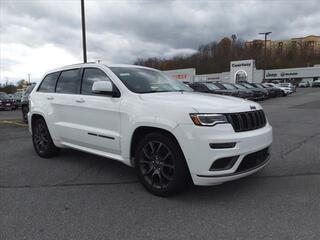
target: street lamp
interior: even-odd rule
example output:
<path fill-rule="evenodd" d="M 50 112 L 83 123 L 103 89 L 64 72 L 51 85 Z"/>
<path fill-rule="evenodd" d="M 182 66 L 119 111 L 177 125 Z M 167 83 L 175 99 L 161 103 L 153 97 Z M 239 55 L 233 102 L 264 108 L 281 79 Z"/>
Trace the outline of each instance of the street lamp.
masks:
<path fill-rule="evenodd" d="M 31 74 L 29 72 L 28 75 L 28 80 L 29 86 L 31 83 L 30 78 Z"/>
<path fill-rule="evenodd" d="M 267 53 L 266 55 L 267 47 L 267 36 L 273 32 L 263 32 L 258 34 L 263 35 L 265 36 L 264 45 L 264 62 L 263 77 L 263 82 L 265 82 L 265 73 L 267 65 Z M 270 46 L 271 48 L 271 45 Z"/>
<path fill-rule="evenodd" d="M 85 21 L 85 13 L 84 4 L 84 0 L 81 0 L 81 11 L 82 27 L 82 33 L 83 49 L 83 60 L 85 64 L 87 61 L 86 43 L 86 38 Z"/>

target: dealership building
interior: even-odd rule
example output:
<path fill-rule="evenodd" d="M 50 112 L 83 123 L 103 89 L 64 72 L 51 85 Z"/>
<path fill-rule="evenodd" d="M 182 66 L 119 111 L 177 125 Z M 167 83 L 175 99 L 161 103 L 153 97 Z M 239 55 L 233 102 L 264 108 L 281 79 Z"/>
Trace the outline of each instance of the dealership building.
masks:
<path fill-rule="evenodd" d="M 235 82 L 239 81 L 258 82 L 262 82 L 263 78 L 263 70 L 259 69 L 256 69 L 255 60 L 242 60 L 240 61 L 232 61 L 230 64 L 230 72 L 226 72 L 210 74 L 196 75 L 196 71 L 194 68 L 165 71 L 171 78 L 185 82 L 206 81 L 214 81 Z M 265 77 L 268 82 L 276 81 L 281 82 L 287 82 L 298 83 L 302 80 L 307 81 L 310 83 L 320 78 L 320 65 L 316 65 L 312 67 L 295 68 L 279 69 L 265 70 Z"/>

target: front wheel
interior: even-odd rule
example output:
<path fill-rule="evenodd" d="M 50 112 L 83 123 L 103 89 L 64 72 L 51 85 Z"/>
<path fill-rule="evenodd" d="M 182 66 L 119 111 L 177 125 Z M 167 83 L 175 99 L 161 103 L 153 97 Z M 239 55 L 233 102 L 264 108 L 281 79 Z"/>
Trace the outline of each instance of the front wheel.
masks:
<path fill-rule="evenodd" d="M 50 134 L 45 121 L 43 118 L 39 118 L 35 120 L 35 121 L 32 125 L 32 137 L 34 148 L 38 155 L 41 157 L 47 158 L 52 157 L 58 154 L 59 150 L 60 149 L 56 147 L 53 142 Z"/>
<path fill-rule="evenodd" d="M 150 133 L 141 140 L 135 152 L 135 168 L 139 179 L 145 188 L 154 195 L 161 196 L 168 196 L 183 189 L 189 181 L 189 175 L 190 176 L 184 156 L 177 142 L 172 138 L 160 133 Z"/>

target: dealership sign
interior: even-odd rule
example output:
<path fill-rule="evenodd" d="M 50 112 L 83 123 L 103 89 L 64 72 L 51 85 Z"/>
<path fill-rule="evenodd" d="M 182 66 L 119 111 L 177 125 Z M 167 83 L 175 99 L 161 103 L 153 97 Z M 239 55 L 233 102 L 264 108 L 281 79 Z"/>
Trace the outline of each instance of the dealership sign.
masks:
<path fill-rule="evenodd" d="M 174 70 L 162 71 L 171 78 L 175 80 L 181 81 L 183 82 L 187 82 L 191 83 L 194 82 L 195 78 L 195 68 L 190 68 L 186 69 L 180 69 Z"/>
<path fill-rule="evenodd" d="M 251 59 L 250 60 L 232 61 L 230 64 L 230 79 L 232 82 L 243 81 L 253 82 L 253 73 L 255 69 L 255 61 Z"/>
<path fill-rule="evenodd" d="M 320 68 L 316 67 L 308 67 L 306 68 L 287 69 L 285 70 L 281 69 L 277 70 L 266 70 L 266 78 L 269 79 L 273 79 L 292 78 L 306 78 L 319 77 L 320 75 Z"/>

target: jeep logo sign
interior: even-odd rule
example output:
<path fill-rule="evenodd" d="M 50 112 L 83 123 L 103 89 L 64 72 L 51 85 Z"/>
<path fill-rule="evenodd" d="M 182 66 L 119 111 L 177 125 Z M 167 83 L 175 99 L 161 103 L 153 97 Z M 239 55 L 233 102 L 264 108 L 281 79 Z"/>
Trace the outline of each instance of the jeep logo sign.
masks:
<path fill-rule="evenodd" d="M 230 64 L 230 78 L 231 76 L 233 82 L 244 81 L 253 82 L 253 72 L 255 69 L 255 61 L 253 60 L 245 60 L 241 61 L 232 61 Z"/>

